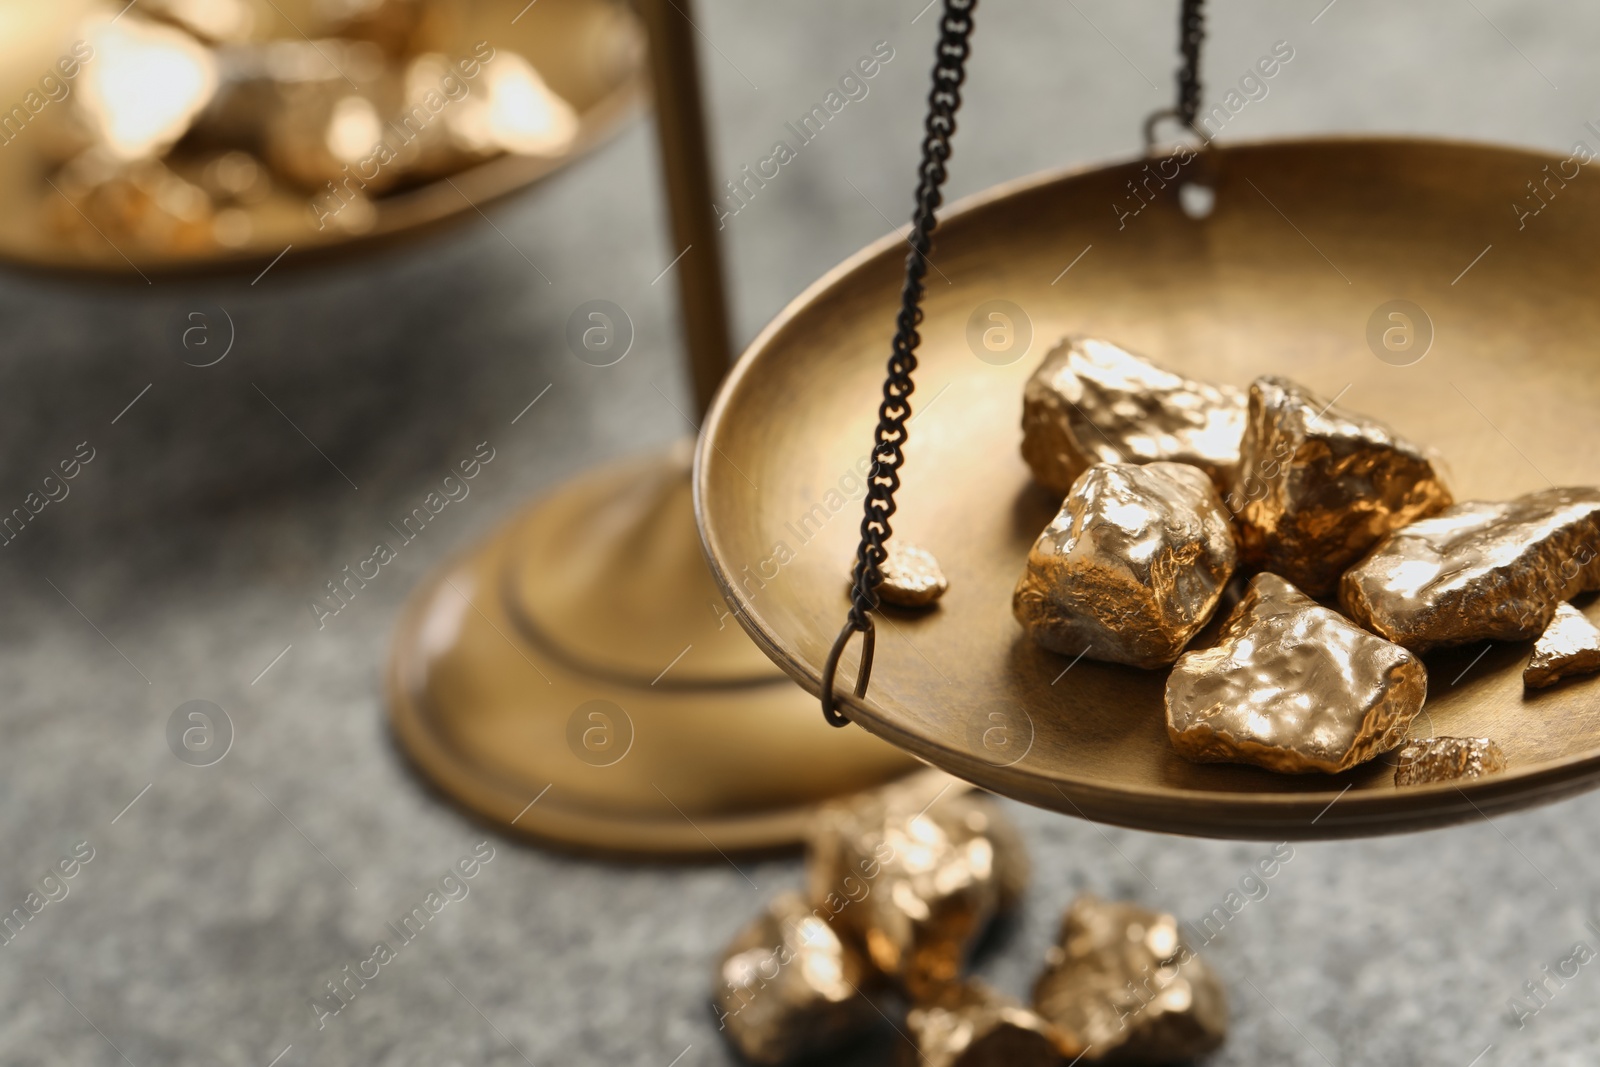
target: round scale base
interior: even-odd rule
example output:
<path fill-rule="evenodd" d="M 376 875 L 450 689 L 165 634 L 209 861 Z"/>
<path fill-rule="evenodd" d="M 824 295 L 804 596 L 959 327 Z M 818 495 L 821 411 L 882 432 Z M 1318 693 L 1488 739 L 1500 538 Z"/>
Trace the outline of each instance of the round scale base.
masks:
<path fill-rule="evenodd" d="M 419 769 L 445 794 L 490 822 L 536 838 L 583 850 L 669 856 L 775 848 L 797 844 L 818 804 L 897 779 L 923 765 L 874 737 L 825 725 L 812 698 L 793 685 L 744 635 L 708 574 L 692 519 L 687 449 L 593 469 L 530 506 L 481 545 L 425 582 L 414 595 L 400 622 L 387 678 L 392 719 L 398 740 Z"/>
<path fill-rule="evenodd" d="M 1141 160 L 1015 182 L 955 206 L 941 218 L 929 272 L 912 419 L 893 531 L 939 558 L 950 589 L 932 612 L 883 614 L 867 697 L 850 697 L 862 642 L 852 641 L 838 675 L 845 714 L 869 731 L 978 785 L 1036 805 L 1131 827 L 1210 836 L 1283 839 L 1377 834 L 1477 819 L 1600 785 L 1600 678 L 1525 695 L 1520 674 L 1529 645 L 1470 646 L 1428 656 L 1429 694 L 1414 735 L 1490 736 L 1506 750 L 1508 771 L 1475 780 L 1396 789 L 1391 755 L 1334 777 L 1185 762 L 1168 743 L 1163 710 L 1164 674 L 1051 655 L 1028 641 L 1011 614 L 1011 595 L 1030 546 L 1060 503 L 1034 485 L 1018 452 L 1022 386 L 1047 351 L 1068 332 L 1104 337 L 1194 377 L 1245 385 L 1260 374 L 1283 374 L 1444 454 L 1458 499 L 1502 499 L 1538 488 L 1600 482 L 1592 429 L 1600 401 L 1594 339 L 1600 332 L 1600 184 L 1565 181 L 1557 199 L 1532 200 L 1527 184 L 1564 166 L 1557 158 L 1497 146 L 1350 138 L 1230 146 L 1216 151 L 1214 212 L 1197 220 L 1180 209 L 1181 166 Z M 860 526 L 860 475 L 874 427 L 887 347 L 903 281 L 904 241 L 888 236 L 820 280 L 762 332 L 729 376 L 704 426 L 697 467 L 697 512 L 713 568 L 739 618 L 772 657 L 813 693 L 848 606 L 845 588 Z M 772 556 L 779 541 L 788 549 L 781 575 L 753 596 L 740 580 L 747 560 Z M 1410 301 L 1407 321 L 1388 318 L 1395 301 Z"/>

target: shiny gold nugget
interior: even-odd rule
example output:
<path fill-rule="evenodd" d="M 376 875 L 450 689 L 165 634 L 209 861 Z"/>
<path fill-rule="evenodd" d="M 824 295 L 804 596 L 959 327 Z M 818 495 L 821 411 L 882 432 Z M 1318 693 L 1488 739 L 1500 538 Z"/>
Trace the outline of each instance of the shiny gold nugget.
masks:
<path fill-rule="evenodd" d="M 808 887 L 811 900 L 843 936 L 864 945 L 872 963 L 883 973 L 897 980 L 916 1000 L 957 979 L 971 947 L 997 913 L 1016 901 L 1027 878 L 1027 861 L 1019 836 L 995 804 L 963 783 L 932 776 L 913 785 L 899 786 L 831 806 L 818 815 L 809 839 Z"/>
<path fill-rule="evenodd" d="M 1399 751 L 1395 779 L 1397 787 L 1479 777 L 1504 771 L 1508 763 L 1502 750 L 1494 741 L 1484 738 L 1437 737 L 1409 742 Z"/>
<path fill-rule="evenodd" d="M 1369 629 L 1416 652 L 1483 640 L 1514 641 L 1538 638 L 1553 619 L 1559 606 L 1584 591 L 1600 588 L 1600 488 L 1549 488 L 1506 502 L 1466 502 L 1398 531 L 1341 579 L 1340 603 L 1350 617 Z"/>
<path fill-rule="evenodd" d="M 1063 1060 L 1081 1054 L 1084 1048 L 1027 1007 L 973 980 L 945 988 L 926 1002 L 913 1007 L 907 1017 L 907 1036 L 914 1047 L 908 1047 L 902 1062 L 909 1067 L 1062 1067 Z"/>
<path fill-rule="evenodd" d="M 1336 612 L 1321 607 L 1278 575 L 1259 574 L 1229 619 L 1216 646 L 1187 653 L 1175 665 L 1165 688 L 1168 734 L 1179 753 L 1192 761 L 1247 763 L 1286 773 L 1342 772 L 1400 744 L 1425 698 L 1427 682 L 1424 664 L 1408 651 L 1356 627 Z"/>
<path fill-rule="evenodd" d="M 1342 411 L 1300 386 L 1281 378 L 1263 377 L 1251 385 L 1248 414 L 1236 477 L 1226 502 L 1238 517 L 1241 562 L 1283 576 L 1314 597 L 1335 591 L 1341 574 L 1393 530 L 1450 505 L 1452 495 L 1423 451 L 1374 420 Z"/>
<path fill-rule="evenodd" d="M 930 552 L 916 545 L 891 539 L 885 546 L 887 556 L 881 567 L 882 580 L 876 590 L 883 601 L 899 606 L 916 608 L 930 606 L 946 592 L 949 584 L 936 559 Z"/>
<path fill-rule="evenodd" d="M 1245 414 L 1244 394 L 1236 388 L 1187 380 L 1107 341 L 1072 336 L 1051 351 L 1024 387 L 1022 454 L 1038 482 L 1060 495 L 1067 493 L 1078 476 L 1095 463 L 1170 461 L 1194 464 L 1207 472 L 1222 492 L 1228 488 L 1238 459 Z"/>
<path fill-rule="evenodd" d="M 1600 631 L 1579 611 L 1569 603 L 1561 603 L 1550 624 L 1537 641 L 1523 675 L 1525 686 L 1532 688 L 1545 688 L 1568 676 L 1591 673 L 1600 670 Z"/>
<path fill-rule="evenodd" d="M 1149 668 L 1173 664 L 1189 640 L 1210 618 L 1235 567 L 1236 555 L 1231 523 L 1213 485 L 1197 466 L 1155 461 L 1148 464 L 1096 464 L 1077 479 L 1058 514 L 1030 550 L 1026 570 L 1013 593 L 1013 613 L 1039 645 L 1059 653 Z"/>
<path fill-rule="evenodd" d="M 1167 1063 L 1201 1056 L 1221 1046 L 1227 1030 L 1227 1000 L 1221 981 L 1182 939 L 1175 917 L 1126 903 L 1107 902 L 1086 894 L 1076 899 L 1064 915 L 1057 944 L 1050 949 L 1047 969 L 1034 984 L 1034 1009 L 1086 1049 L 1086 1063 Z"/>
<path fill-rule="evenodd" d="M 754 1064 L 777 1065 L 799 1057 L 824 1052 L 862 1034 L 872 1026 L 878 1012 L 859 990 L 868 979 L 868 967 L 857 949 L 840 939 L 830 926 L 800 895 L 791 892 L 779 895 L 759 917 L 741 931 L 725 949 L 717 970 L 713 998 L 722 1032 L 745 1059 Z"/>

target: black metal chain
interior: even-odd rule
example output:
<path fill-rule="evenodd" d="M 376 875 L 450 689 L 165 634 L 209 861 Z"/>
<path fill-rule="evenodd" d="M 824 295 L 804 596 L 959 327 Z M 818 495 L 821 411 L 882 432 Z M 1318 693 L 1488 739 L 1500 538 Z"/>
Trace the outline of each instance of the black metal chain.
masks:
<path fill-rule="evenodd" d="M 864 633 L 862 655 L 855 691 L 856 697 L 864 696 L 870 676 L 875 640 L 870 612 L 876 608 L 886 543 L 892 535 L 890 520 L 896 509 L 894 495 L 900 484 L 898 469 L 903 465 L 917 348 L 921 339 L 917 329 L 922 320 L 923 285 L 946 171 L 970 46 L 976 0 L 944 0 L 930 91 L 905 277 L 872 452 L 873 467 L 866 494 L 858 549 L 852 575 L 852 604 L 848 618 L 830 652 L 824 668 L 821 695 L 823 714 L 829 723 L 840 728 L 849 722 L 837 709 L 834 686 L 840 657 L 853 632 Z"/>
<path fill-rule="evenodd" d="M 1185 128 L 1208 140 L 1196 126 L 1201 91 L 1200 72 L 1201 47 L 1205 38 L 1203 0 L 1181 0 L 1179 18 L 1179 47 L 1182 63 L 1177 73 L 1177 98 L 1174 108 L 1158 110 L 1147 118 L 1144 129 L 1147 150 L 1154 146 L 1155 126 L 1164 118 L 1174 118 Z"/>
<path fill-rule="evenodd" d="M 1180 11 L 1180 52 L 1184 61 L 1178 72 L 1177 118 L 1186 127 L 1193 129 L 1198 111 L 1201 90 L 1199 73 L 1200 51 L 1205 35 L 1203 9 L 1203 0 L 1182 0 Z"/>

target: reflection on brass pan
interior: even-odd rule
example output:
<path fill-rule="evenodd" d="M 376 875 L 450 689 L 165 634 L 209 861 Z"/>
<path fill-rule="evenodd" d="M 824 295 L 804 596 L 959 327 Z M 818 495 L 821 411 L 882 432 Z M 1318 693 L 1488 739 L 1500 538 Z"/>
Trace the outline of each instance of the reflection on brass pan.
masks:
<path fill-rule="evenodd" d="M 437 0 L 149 0 L 136 6 L 102 0 L 62 0 L 22 15 L 25 30 L 0 43 L 4 69 L 48 75 L 49 100 L 34 92 L 1 136 L 0 195 L 16 207 L 0 220 L 0 256 L 36 264 L 134 274 L 223 262 L 268 261 L 292 246 L 298 253 L 416 229 L 473 208 L 528 183 L 577 155 L 615 125 L 635 91 L 643 49 L 633 14 L 618 0 L 548 0 L 528 10 L 510 0 L 465 5 Z"/>
<path fill-rule="evenodd" d="M 1218 1048 L 1227 1036 L 1227 997 L 1222 983 L 1186 942 L 1174 916 L 1122 902 L 1108 902 L 1087 894 L 1076 899 L 1064 914 L 1058 940 L 1047 956 L 1047 968 L 1033 986 L 1034 1009 L 1084 1049 L 1085 1063 L 1172 1063 L 1202 1056 Z"/>
<path fill-rule="evenodd" d="M 1209 620 L 1237 562 L 1231 524 L 1214 486 L 1201 469 L 1185 464 L 1155 462 L 1146 464 L 1096 464 L 1077 478 L 1059 513 L 1034 544 L 1013 595 L 1013 612 L 1037 643 L 1062 654 L 1150 668 L 1173 664 L 1192 636 Z"/>
<path fill-rule="evenodd" d="M 957 978 L 973 944 L 997 913 L 1017 903 L 1027 879 L 1027 858 L 1017 833 L 995 803 L 960 783 L 929 776 L 826 807 L 815 819 L 809 841 L 808 887 L 810 897 L 834 914 L 834 927 L 864 946 L 873 965 L 919 999 Z"/>
<path fill-rule="evenodd" d="M 1490 738 L 1452 737 L 1436 737 L 1409 742 L 1400 749 L 1396 758 L 1395 785 L 1400 786 L 1417 785 L 1437 782 L 1476 778 L 1505 771 L 1507 764 L 1506 756 L 1498 744 Z"/>
<path fill-rule="evenodd" d="M 858 949 L 839 938 L 827 922 L 798 894 L 788 891 L 775 898 L 759 916 L 737 934 L 721 955 L 714 984 L 714 1005 L 720 1029 L 748 1063 L 769 1067 L 827 1052 L 862 1035 L 881 1017 L 862 991 L 870 972 Z"/>
<path fill-rule="evenodd" d="M 1584 614 L 1568 603 L 1562 603 L 1557 608 L 1551 622 L 1537 641 L 1523 674 L 1524 684 L 1531 688 L 1545 688 L 1566 677 L 1600 671 L 1600 632 Z"/>
<path fill-rule="evenodd" d="M 1059 1067 L 1064 1061 L 1083 1054 L 1083 1046 L 1022 1004 L 973 979 L 945 987 L 907 1012 L 906 1035 L 910 1043 L 902 1053 L 901 1062 L 906 1067 Z"/>
<path fill-rule="evenodd" d="M 1341 579 L 1340 602 L 1347 614 L 1369 629 L 1418 653 L 1468 642 L 1530 640 L 1543 634 L 1561 604 L 1581 592 L 1600 588 L 1600 488 L 1548 488 L 1505 502 L 1468 501 L 1398 531 Z"/>
<path fill-rule="evenodd" d="M 934 555 L 922 547 L 892 538 L 885 546 L 887 555 L 881 566 L 881 581 L 876 591 L 883 601 L 900 607 L 919 608 L 931 606 L 947 591 L 948 582 Z"/>
<path fill-rule="evenodd" d="M 1094 463 L 1169 461 L 1195 464 L 1205 470 L 1223 492 L 1227 489 L 1238 461 L 1245 409 L 1244 394 L 1237 388 L 1189 380 L 1105 340 L 1069 336 L 1050 352 L 1028 381 L 1024 391 L 1022 455 L 1041 484 L 1063 497 L 1082 473 Z"/>
<path fill-rule="evenodd" d="M 1177 662 L 1166 685 L 1167 726 L 1172 743 L 1183 756 L 1194 761 L 1247 763 L 1286 773 L 1342 772 L 1400 744 L 1426 696 L 1427 676 L 1422 662 L 1405 649 L 1359 629 L 1336 612 L 1320 606 L 1279 576 L 1265 573 L 1255 576 L 1215 646 L 1187 653 Z"/>
<path fill-rule="evenodd" d="M 1283 378 L 1262 377 L 1252 384 L 1238 471 L 1229 501 L 1238 516 L 1241 556 L 1251 565 L 1283 576 L 1312 596 L 1334 593 L 1341 574 L 1391 531 L 1451 504 L 1452 496 L 1424 452 L 1374 420 L 1346 412 Z"/>

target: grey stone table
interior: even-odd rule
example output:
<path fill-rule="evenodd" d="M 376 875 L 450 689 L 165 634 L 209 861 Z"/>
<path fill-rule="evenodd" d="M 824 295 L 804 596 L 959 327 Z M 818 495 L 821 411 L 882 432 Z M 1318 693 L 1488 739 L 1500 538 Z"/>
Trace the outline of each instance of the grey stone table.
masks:
<path fill-rule="evenodd" d="M 85 441 L 94 458 L 0 557 L 1 911 L 43 887 L 54 897 L 0 949 L 0 1064 L 371 1065 L 588 1064 L 692 1067 L 729 1062 L 704 1003 L 713 952 L 768 894 L 799 882 L 798 861 L 641 868 L 571 859 L 491 837 L 492 860 L 341 1014 L 320 1020 L 307 1003 L 486 837 L 409 774 L 389 739 L 377 680 L 398 605 L 426 570 L 485 532 L 522 500 L 596 461 L 682 436 L 686 393 L 667 286 L 651 282 L 669 261 L 647 130 L 637 125 L 597 155 L 538 190 L 423 246 L 337 267 L 299 267 L 292 254 L 263 277 L 108 286 L 0 274 L 0 506 L 9 511 Z M 1600 966 L 1586 966 L 1515 1021 L 1507 1002 L 1594 934 L 1597 796 L 1517 816 L 1416 836 L 1304 847 L 1204 950 L 1232 989 L 1233 1029 L 1218 1065 L 1594 1063 Z M 726 226 L 739 339 L 745 339 L 816 275 L 906 217 L 934 19 L 919 0 L 785 4 L 704 0 L 699 12 L 722 176 L 756 161 L 878 41 L 894 51 L 881 73 Z M 1568 150 L 1600 112 L 1599 10 L 1574 4 L 1433 0 L 1398 7 L 1371 0 L 1217 0 L 1206 66 L 1209 103 L 1281 39 L 1295 57 L 1228 125 L 1227 138 L 1343 129 L 1436 133 Z M 1143 114 L 1167 101 L 1174 54 L 1171 4 L 984 2 L 952 174 L 956 195 L 1044 167 L 1132 153 Z M 1196 920 L 1219 904 L 1266 848 L 1118 831 L 1015 807 L 1037 865 L 1024 915 L 983 960 L 981 971 L 1007 990 L 1025 991 L 1063 906 L 1080 890 L 1133 898 Z M 307 603 L 484 440 L 496 454 L 470 490 L 321 630 Z M 639 330 L 633 355 L 603 371 L 572 359 L 561 340 L 568 312 L 593 297 L 623 304 Z M 225 706 L 237 735 L 222 762 L 200 769 L 174 759 L 165 732 L 174 708 L 196 698 Z M 238 327 L 234 351 L 210 369 L 185 366 L 182 330 L 201 322 L 220 329 L 224 308 Z M 1537 463 L 1546 447 L 1533 436 L 1515 443 Z M 510 420 L 548 384 L 549 395 L 514 426 Z M 75 877 L 45 881 L 63 859 Z"/>

